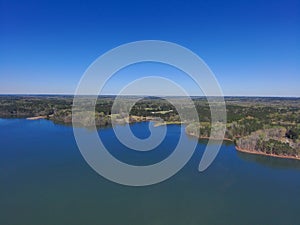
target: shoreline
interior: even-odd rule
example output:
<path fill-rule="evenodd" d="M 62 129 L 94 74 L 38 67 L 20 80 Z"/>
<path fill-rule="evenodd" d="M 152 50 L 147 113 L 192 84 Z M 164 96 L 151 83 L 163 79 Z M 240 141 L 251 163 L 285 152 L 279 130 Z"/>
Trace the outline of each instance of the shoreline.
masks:
<path fill-rule="evenodd" d="M 186 123 L 182 122 L 174 121 L 171 121 L 167 122 L 156 122 L 154 123 L 154 127 L 164 126 L 171 125 L 183 125 Z"/>
<path fill-rule="evenodd" d="M 250 150 L 241 148 L 238 146 L 234 144 L 236 150 L 236 151 L 240 152 L 245 153 L 256 155 L 260 155 L 272 157 L 284 159 L 291 159 L 300 160 L 300 157 L 295 156 L 281 155 L 269 154 L 262 152 L 261 152 L 254 150 Z M 211 137 L 198 137 L 197 135 L 191 134 L 190 134 L 186 132 L 187 135 L 200 139 L 205 139 L 209 140 L 210 138 Z M 216 140 L 220 141 L 220 140 L 233 142 L 234 143 L 234 140 L 228 138 L 225 138 L 221 139 L 211 139 L 212 140 Z"/>
<path fill-rule="evenodd" d="M 254 150 L 250 150 L 241 148 L 237 146 L 235 146 L 236 150 L 240 152 L 251 154 L 258 155 L 262 155 L 272 157 L 278 158 L 289 159 L 293 159 L 300 160 L 300 158 L 296 156 L 281 155 L 269 154 L 262 152 L 261 152 Z"/>
<path fill-rule="evenodd" d="M 220 139 L 207 137 L 208 136 L 200 136 L 200 137 L 194 134 L 190 134 L 186 132 L 187 135 L 193 137 L 200 139 L 207 140 L 211 139 L 212 140 L 218 141 L 222 140 L 223 141 L 227 141 L 234 142 L 234 140 L 227 138 L 223 137 L 225 138 Z"/>
<path fill-rule="evenodd" d="M 260 155 L 278 158 L 285 159 L 291 159 L 300 160 L 300 157 L 294 156 L 283 155 L 267 154 L 268 153 L 261 152 L 254 150 L 244 149 L 234 144 L 236 151 L 240 152 L 245 153 L 256 155 Z M 225 137 L 221 139 L 216 139 L 205 136 L 202 136 L 200 137 L 194 134 L 189 134 L 191 133 L 186 132 L 187 135 L 198 139 L 207 140 L 211 139 L 212 140 L 218 141 L 222 140 L 223 141 L 229 141 L 233 143 L 234 143 L 234 140 L 233 139 L 225 138 Z M 172 125 L 170 124 L 179 125 L 180 125 L 185 123 L 172 122 L 164 124 L 165 123 L 156 123 L 154 126 L 154 127 L 158 127 L 164 125 Z M 37 116 L 33 117 L 29 117 L 25 119 L 27 120 L 33 120 L 46 119 L 49 117 L 47 116 Z M 128 124 L 139 122 L 144 122 L 149 121 L 149 118 L 146 118 L 146 120 L 130 122 Z"/>
<path fill-rule="evenodd" d="M 34 120 L 45 119 L 48 117 L 46 116 L 37 116 L 33 117 L 29 117 L 25 119 L 27 120 Z"/>

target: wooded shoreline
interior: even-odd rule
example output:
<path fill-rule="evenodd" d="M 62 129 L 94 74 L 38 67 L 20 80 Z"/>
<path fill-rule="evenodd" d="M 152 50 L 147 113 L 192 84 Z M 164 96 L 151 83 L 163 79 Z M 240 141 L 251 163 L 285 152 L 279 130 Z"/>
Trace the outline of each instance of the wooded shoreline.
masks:
<path fill-rule="evenodd" d="M 235 144 L 235 149 L 239 152 L 251 154 L 260 155 L 266 156 L 279 158 L 286 159 L 293 159 L 300 160 L 300 157 L 295 156 L 283 155 L 270 154 L 255 150 L 245 149 L 240 147 L 236 145 L 234 140 L 229 138 L 224 137 L 224 138 L 220 139 L 223 141 L 229 141 Z M 207 136 L 198 136 L 194 134 L 188 133 L 186 130 L 186 134 L 189 136 L 194 137 L 199 139 L 208 140 L 214 140 L 221 141 L 218 139 L 211 138 Z M 154 124 L 154 127 L 157 127 L 165 125 L 180 125 L 184 123 L 173 122 L 161 123 L 158 122 L 157 124 Z M 29 117 L 25 119 L 30 120 L 34 120 L 45 119 L 49 119 L 49 117 L 47 116 L 36 116 L 34 117 Z M 135 121 L 135 123 L 138 122 L 142 122 L 149 121 L 149 118 L 148 120 L 140 121 Z"/>
<path fill-rule="evenodd" d="M 211 113 L 209 105 L 205 97 L 192 97 L 198 115 L 199 122 L 190 117 L 190 105 L 186 104 L 186 100 L 181 97 L 173 97 L 172 101 L 177 103 L 173 105 L 165 98 L 145 97 L 138 101 L 128 110 L 127 105 L 137 98 L 133 96 L 123 96 L 121 101 L 112 113 L 112 106 L 116 96 L 102 96 L 98 98 L 95 107 L 91 107 L 91 100 L 89 96 L 84 97 L 81 104 L 84 111 L 76 110 L 75 117 L 73 117 L 73 96 L 24 96 L 12 95 L 10 96 L 0 96 L 0 118 L 26 118 L 30 120 L 47 119 L 52 121 L 57 124 L 62 124 L 70 126 L 80 126 L 89 128 L 96 125 L 96 129 L 112 126 L 115 124 L 129 124 L 139 122 L 152 120 L 155 122 L 154 126 L 186 123 L 186 132 L 190 134 L 194 134 L 201 139 L 210 139 L 212 128 L 216 132 L 222 132 L 225 124 L 221 123 L 213 127 L 211 124 Z M 232 141 L 237 146 L 238 150 L 250 153 L 285 158 L 291 158 L 298 159 L 300 156 L 300 98 L 281 98 L 259 97 L 225 97 L 226 105 L 226 132 L 223 140 Z M 179 115 L 178 110 L 180 110 L 182 118 Z"/>
<path fill-rule="evenodd" d="M 293 159 L 300 160 L 300 157 L 294 156 L 283 155 L 269 154 L 262 152 L 254 150 L 250 150 L 241 148 L 234 143 L 234 139 L 224 138 L 223 137 L 222 141 L 228 141 L 233 142 L 235 146 L 235 149 L 239 152 L 251 154 L 267 156 L 272 157 L 287 159 Z M 187 135 L 193 137 L 194 137 L 199 139 L 208 140 L 211 138 L 209 137 L 197 137 L 199 136 L 192 134 L 188 134 L 190 133 L 186 132 Z M 211 139 L 212 140 L 216 140 L 220 141 L 221 140 L 219 139 Z"/>
<path fill-rule="evenodd" d="M 278 158 L 289 159 L 293 159 L 300 160 L 300 158 L 296 156 L 279 155 L 273 154 L 269 154 L 262 152 L 257 151 L 255 150 L 251 150 L 243 149 L 237 146 L 235 146 L 235 149 L 240 152 L 245 153 L 259 155 L 274 157 Z"/>

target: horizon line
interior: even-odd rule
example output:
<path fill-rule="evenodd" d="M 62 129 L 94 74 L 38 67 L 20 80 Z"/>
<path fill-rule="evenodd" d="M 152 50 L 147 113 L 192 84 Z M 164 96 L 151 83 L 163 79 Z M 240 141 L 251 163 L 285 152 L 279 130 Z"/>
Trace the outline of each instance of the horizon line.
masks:
<path fill-rule="evenodd" d="M 189 95 L 189 97 L 226 97 L 224 98 L 233 97 L 239 97 L 258 98 L 256 97 L 263 98 L 300 98 L 300 94 L 299 96 L 293 96 L 273 95 L 231 95 L 215 96 L 195 95 Z M 0 93 L 0 96 L 75 96 L 74 94 L 66 93 L 67 94 L 59 93 L 32 93 L 28 94 L 20 93 Z M 184 97 L 186 96 L 166 95 L 153 96 L 149 95 L 133 95 L 127 94 L 129 95 L 105 94 L 97 95 L 98 96 L 112 96 L 110 97 L 117 96 L 130 96 L 135 97 L 133 96 L 152 97 Z M 94 96 L 96 95 L 87 94 L 85 95 L 77 95 L 80 96 Z"/>

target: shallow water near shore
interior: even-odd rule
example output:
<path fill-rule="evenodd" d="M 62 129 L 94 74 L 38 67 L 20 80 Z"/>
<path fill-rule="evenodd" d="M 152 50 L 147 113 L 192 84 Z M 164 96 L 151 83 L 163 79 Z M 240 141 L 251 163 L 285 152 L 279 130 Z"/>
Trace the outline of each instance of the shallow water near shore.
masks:
<path fill-rule="evenodd" d="M 206 140 L 198 140 L 185 135 L 183 142 L 197 142 L 197 147 L 195 153 L 185 167 L 174 176 L 163 182 L 155 185 L 144 187 L 129 187 L 116 184 L 103 178 L 90 168 L 81 155 L 77 147 L 73 134 L 72 127 L 57 125 L 47 120 L 5 119 L 0 119 L 0 224 L 114 224 L 118 225 L 163 224 L 181 225 L 204 224 L 299 224 L 300 180 L 300 160 L 283 159 L 237 152 L 231 142 L 224 142 L 218 156 L 209 168 L 203 172 L 198 172 L 198 166 L 207 142 Z M 166 138 L 158 148 L 146 153 L 130 150 L 117 141 L 112 128 L 106 128 L 99 130 L 99 134 L 105 144 L 109 146 L 112 155 L 125 162 L 137 165 L 146 165 L 161 161 L 171 154 L 177 143 L 181 130 L 179 125 L 168 125 Z M 143 122 L 130 125 L 133 132 L 140 138 L 149 137 L 148 122 Z M 154 129 L 163 129 L 159 127 Z"/>

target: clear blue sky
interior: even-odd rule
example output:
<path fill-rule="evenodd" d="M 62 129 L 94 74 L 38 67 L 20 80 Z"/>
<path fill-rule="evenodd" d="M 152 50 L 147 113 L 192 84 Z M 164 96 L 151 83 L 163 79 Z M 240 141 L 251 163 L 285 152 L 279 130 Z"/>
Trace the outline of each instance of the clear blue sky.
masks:
<path fill-rule="evenodd" d="M 154 39 L 169 41 L 185 46 L 195 52 L 206 62 L 216 75 L 225 95 L 280 96 L 300 96 L 300 1 L 294 0 L 268 1 L 256 0 L 242 1 L 187 1 L 112 1 L 26 1 L 0 0 L 0 93 L 67 93 L 72 94 L 85 70 L 97 57 L 118 45 L 137 40 Z M 128 79 L 124 76 L 111 81 L 111 87 L 107 87 L 107 93 L 113 94 L 113 87 L 121 84 Z M 141 67 L 151 70 L 151 66 Z M 152 69 L 156 71 L 159 67 Z"/>

